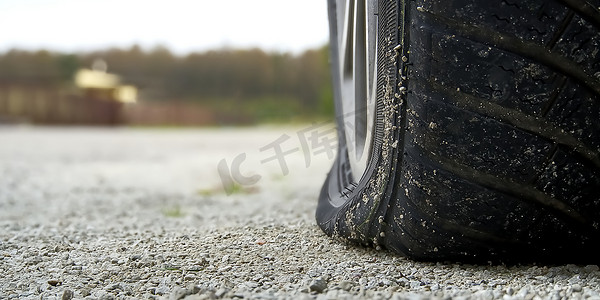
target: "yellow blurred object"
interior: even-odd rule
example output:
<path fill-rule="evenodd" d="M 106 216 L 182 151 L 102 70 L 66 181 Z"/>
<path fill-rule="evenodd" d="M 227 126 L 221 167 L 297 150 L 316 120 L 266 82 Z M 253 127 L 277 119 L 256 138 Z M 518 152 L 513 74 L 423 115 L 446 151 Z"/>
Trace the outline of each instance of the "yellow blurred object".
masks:
<path fill-rule="evenodd" d="M 104 71 L 85 69 L 79 69 L 75 76 L 75 85 L 79 88 L 89 93 L 87 94 L 102 95 L 109 95 L 108 100 L 114 100 L 125 103 L 135 103 L 137 100 L 137 88 L 132 85 L 121 85 L 121 80 L 118 75 L 107 73 Z"/>
<path fill-rule="evenodd" d="M 137 89 L 135 86 L 131 85 L 120 85 L 115 91 L 114 95 L 115 99 L 121 102 L 126 103 L 135 103 L 137 98 Z"/>
<path fill-rule="evenodd" d="M 75 83 L 77 87 L 84 89 L 90 88 L 101 89 L 111 89 L 117 87 L 120 83 L 120 77 L 116 75 L 94 70 L 86 69 L 81 69 L 76 72 L 75 78 Z"/>

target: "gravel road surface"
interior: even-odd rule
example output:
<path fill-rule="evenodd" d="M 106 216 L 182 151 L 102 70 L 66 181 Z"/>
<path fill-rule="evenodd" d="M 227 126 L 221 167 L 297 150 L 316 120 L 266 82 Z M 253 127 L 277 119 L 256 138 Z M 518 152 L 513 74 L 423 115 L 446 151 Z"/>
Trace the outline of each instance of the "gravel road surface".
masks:
<path fill-rule="evenodd" d="M 310 148 L 302 138 L 314 127 L 267 127 L 236 129 L 152 129 L 50 128 L 7 126 L 0 129 L 0 299 L 246 299 L 600 299 L 600 271 L 597 265 L 525 266 L 481 266 L 414 262 L 385 252 L 351 246 L 324 236 L 316 225 L 313 216 L 320 186 L 332 161 L 325 149 Z M 228 186 L 229 195 L 223 191 L 222 178 L 242 183 Z M 216 166 L 224 159 L 221 173 Z"/>

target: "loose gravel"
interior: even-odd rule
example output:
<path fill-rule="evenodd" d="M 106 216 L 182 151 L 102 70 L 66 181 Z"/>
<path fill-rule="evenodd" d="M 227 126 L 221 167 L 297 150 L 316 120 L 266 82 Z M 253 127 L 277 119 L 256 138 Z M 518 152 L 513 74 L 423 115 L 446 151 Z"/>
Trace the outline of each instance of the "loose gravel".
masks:
<path fill-rule="evenodd" d="M 182 130 L 2 127 L 0 133 L 0 299 L 377 299 L 600 299 L 600 272 L 598 266 L 561 265 L 489 266 L 416 262 L 385 252 L 348 245 L 325 236 L 316 226 L 313 215 L 320 186 L 331 163 L 329 156 L 312 154 L 310 162 L 301 150 L 285 157 L 290 172 L 285 176 L 276 160 L 264 162 L 271 154 L 260 150 L 285 134 L 289 137 L 283 145 L 288 149 L 302 146 L 294 137 L 305 128 L 274 128 Z M 223 192 L 217 162 L 224 158 L 230 167 L 233 158 L 243 153 L 247 154 L 241 172 L 244 176 L 259 175 L 260 179 L 255 185 L 237 187 L 230 196 Z"/>

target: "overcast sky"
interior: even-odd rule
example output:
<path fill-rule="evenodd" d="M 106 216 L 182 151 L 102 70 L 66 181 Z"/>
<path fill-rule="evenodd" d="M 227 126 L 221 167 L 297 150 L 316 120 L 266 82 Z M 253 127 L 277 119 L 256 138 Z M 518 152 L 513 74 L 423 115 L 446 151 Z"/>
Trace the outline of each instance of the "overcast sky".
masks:
<path fill-rule="evenodd" d="M 239 48 L 260 47 L 266 50 L 299 52 L 306 49 L 324 45 L 328 38 L 326 0 L 162 0 L 158 1 L 148 0 L 0 0 L 0 53 L 12 48 L 29 49 L 47 49 L 71 52 L 76 51 L 101 49 L 114 46 L 126 48 L 136 43 L 146 48 L 162 45 L 180 54 L 196 51 L 226 47 Z"/>

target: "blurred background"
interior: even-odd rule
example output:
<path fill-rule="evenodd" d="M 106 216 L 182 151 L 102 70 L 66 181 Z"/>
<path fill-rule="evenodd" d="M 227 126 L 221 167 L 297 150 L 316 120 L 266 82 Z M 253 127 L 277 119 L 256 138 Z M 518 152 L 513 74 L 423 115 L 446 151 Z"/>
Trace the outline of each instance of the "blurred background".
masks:
<path fill-rule="evenodd" d="M 321 0 L 291 1 L 272 0 L 196 1 L 172 0 L 168 1 L 116 0 L 2 0 L 0 4 L 0 27 L 3 31 L 0 41 L 0 123 L 9 124 L 123 126 L 200 126 L 253 125 L 265 123 L 306 123 L 333 119 L 332 91 L 328 63 L 326 2 Z"/>

